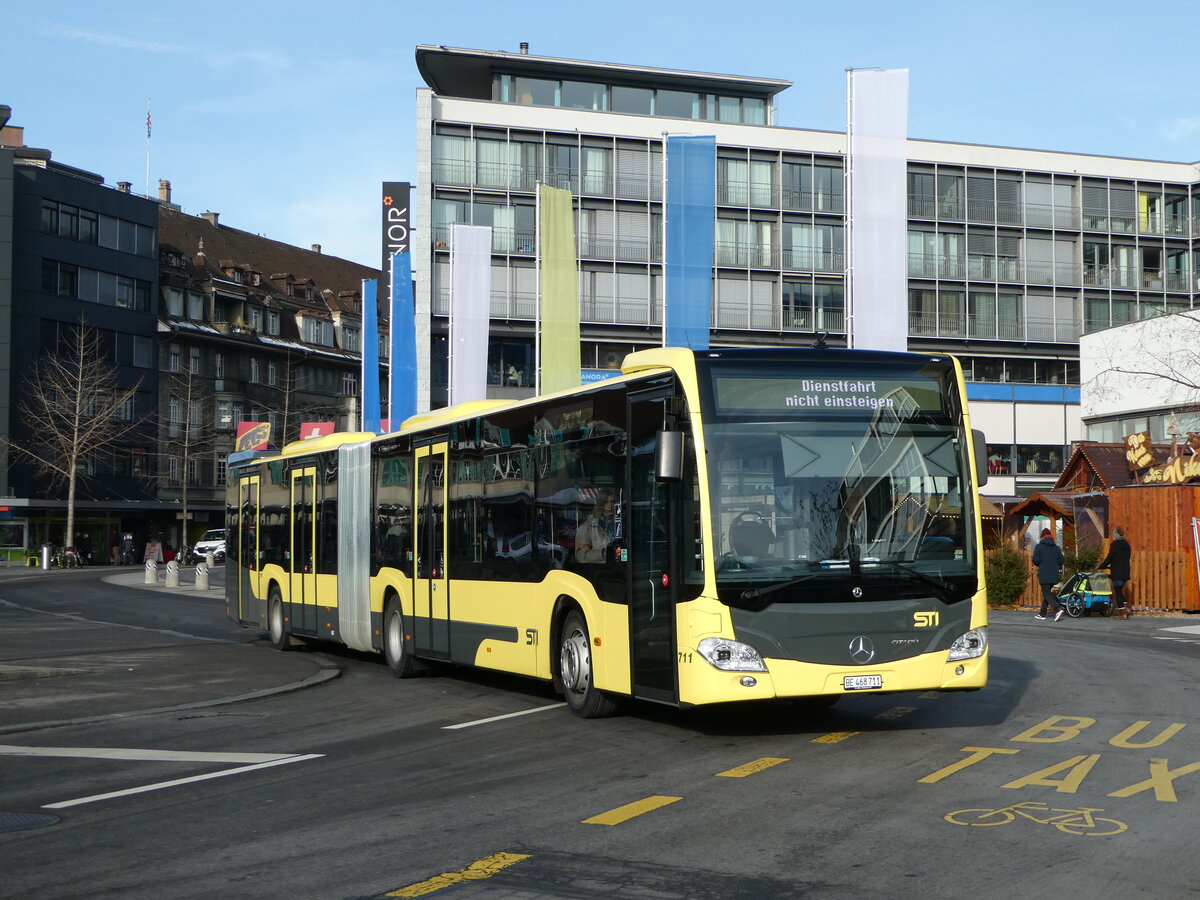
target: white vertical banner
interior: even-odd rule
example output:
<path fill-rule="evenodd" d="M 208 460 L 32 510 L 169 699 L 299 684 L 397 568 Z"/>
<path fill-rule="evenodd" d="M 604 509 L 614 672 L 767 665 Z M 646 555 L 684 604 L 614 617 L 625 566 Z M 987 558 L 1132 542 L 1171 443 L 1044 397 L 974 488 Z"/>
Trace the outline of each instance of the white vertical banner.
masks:
<path fill-rule="evenodd" d="M 449 329 L 449 405 L 486 398 L 489 316 L 491 288 L 491 262 L 492 230 L 491 226 L 475 226 L 455 224 L 451 228 L 451 281 Z"/>
<path fill-rule="evenodd" d="M 861 349 L 907 351 L 907 213 L 906 204 L 908 69 L 885 70 L 848 70 L 848 169 L 850 250 L 847 275 L 849 326 L 849 346 Z"/>

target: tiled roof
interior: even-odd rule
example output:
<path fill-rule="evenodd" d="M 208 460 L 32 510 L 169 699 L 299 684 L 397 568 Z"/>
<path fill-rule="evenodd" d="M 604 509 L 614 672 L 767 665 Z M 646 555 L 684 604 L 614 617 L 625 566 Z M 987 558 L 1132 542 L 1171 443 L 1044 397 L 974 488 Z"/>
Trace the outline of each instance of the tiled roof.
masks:
<path fill-rule="evenodd" d="M 196 266 L 196 257 L 202 242 L 205 265 L 211 275 L 225 280 L 219 263 L 231 264 L 252 272 L 289 273 L 300 283 L 311 280 L 317 289 L 312 300 L 300 304 L 323 309 L 329 308 L 320 291 L 330 290 L 335 297 L 342 292 L 360 293 L 362 280 L 380 278 L 379 270 L 337 257 L 301 248 L 210 221 L 202 217 L 191 216 L 162 205 L 159 216 L 159 240 L 164 249 L 173 250 Z M 270 294 L 280 294 L 266 278 L 255 290 Z"/>

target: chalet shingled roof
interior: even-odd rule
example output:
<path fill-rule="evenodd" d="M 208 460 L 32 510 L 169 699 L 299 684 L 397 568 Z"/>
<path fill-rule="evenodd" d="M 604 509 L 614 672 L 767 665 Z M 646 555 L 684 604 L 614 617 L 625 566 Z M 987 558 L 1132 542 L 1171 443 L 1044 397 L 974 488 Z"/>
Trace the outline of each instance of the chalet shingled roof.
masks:
<path fill-rule="evenodd" d="M 1124 443 L 1106 443 L 1082 441 L 1077 443 L 1054 487 L 1053 491 L 1095 491 L 1135 483 L 1134 476 L 1129 470 Z M 1167 455 L 1162 448 L 1154 447 L 1155 466 L 1165 462 Z"/>

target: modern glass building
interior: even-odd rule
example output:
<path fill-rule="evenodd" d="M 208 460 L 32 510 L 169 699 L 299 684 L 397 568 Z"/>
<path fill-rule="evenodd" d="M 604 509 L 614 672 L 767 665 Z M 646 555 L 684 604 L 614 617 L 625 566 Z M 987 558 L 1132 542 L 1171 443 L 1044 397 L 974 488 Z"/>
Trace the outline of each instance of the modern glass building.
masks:
<path fill-rule="evenodd" d="M 489 392 L 494 396 L 522 396 L 532 392 L 537 301 L 535 191 L 539 182 L 571 190 L 575 197 L 583 378 L 616 368 L 627 351 L 663 342 L 663 149 L 669 135 L 714 135 L 717 147 L 711 345 L 808 345 L 820 333 L 834 346 L 847 343 L 847 139 L 844 133 L 785 127 L 776 121 L 775 98 L 788 81 L 552 58 L 529 54 L 418 46 L 415 60 L 428 88 L 418 91 L 415 268 L 420 397 L 434 406 L 445 404 L 451 224 L 489 225 L 493 228 Z M 1021 495 L 1052 484 L 1073 441 L 1084 437 L 1079 416 L 1079 340 L 1082 333 L 1193 307 L 1197 292 L 1197 178 L 1195 165 L 911 139 L 907 141 L 907 296 L 908 348 L 957 354 L 968 372 L 973 423 L 989 435 L 993 495 Z"/>

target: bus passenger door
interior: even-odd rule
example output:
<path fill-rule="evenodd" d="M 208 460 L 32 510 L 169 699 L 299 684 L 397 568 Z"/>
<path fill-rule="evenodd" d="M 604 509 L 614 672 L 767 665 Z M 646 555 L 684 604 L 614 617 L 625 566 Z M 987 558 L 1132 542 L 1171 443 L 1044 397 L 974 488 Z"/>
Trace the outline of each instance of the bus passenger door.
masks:
<path fill-rule="evenodd" d="M 671 529 L 678 485 L 655 478 L 655 454 L 658 434 L 666 420 L 665 408 L 673 393 L 660 388 L 630 395 L 628 402 L 629 491 L 628 518 L 625 537 L 629 552 L 630 643 L 633 695 L 645 699 L 673 702 L 676 697 L 675 620 L 674 597 L 678 567 L 674 563 Z"/>
<path fill-rule="evenodd" d="M 450 658 L 448 579 L 445 572 L 445 480 L 447 444 L 443 443 L 416 448 L 416 508 L 414 578 L 414 640 L 417 652 L 437 657 Z"/>
<path fill-rule="evenodd" d="M 259 592 L 259 574 L 261 567 L 258 544 L 259 524 L 259 500 L 260 476 L 256 475 L 239 481 L 239 526 L 237 534 L 230 536 L 236 543 L 233 557 L 236 561 L 236 612 L 238 621 L 244 623 L 257 623 L 266 626 L 265 599 Z"/>
<path fill-rule="evenodd" d="M 290 529 L 290 616 L 292 628 L 298 631 L 313 633 L 317 628 L 316 583 L 314 556 L 316 529 L 314 506 L 315 467 L 292 470 L 290 498 L 292 512 Z"/>

